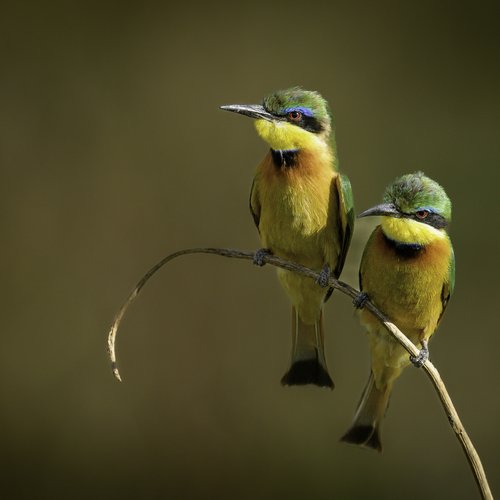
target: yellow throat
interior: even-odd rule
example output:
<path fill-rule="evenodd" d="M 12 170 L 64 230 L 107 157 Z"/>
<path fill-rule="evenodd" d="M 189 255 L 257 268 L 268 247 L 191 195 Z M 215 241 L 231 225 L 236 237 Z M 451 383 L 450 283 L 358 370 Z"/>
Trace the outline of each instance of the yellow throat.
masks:
<path fill-rule="evenodd" d="M 322 135 L 318 135 L 307 131 L 302 128 L 287 122 L 277 121 L 270 121 L 262 119 L 257 119 L 255 123 L 256 130 L 260 137 L 269 144 L 272 149 L 277 150 L 304 149 L 314 149 L 325 145 Z"/>
<path fill-rule="evenodd" d="M 386 236 L 392 240 L 403 243 L 412 244 L 426 245 L 438 240 L 447 239 L 446 231 L 437 229 L 430 225 L 406 218 L 398 218 L 383 216 L 381 223 L 382 229 Z"/>

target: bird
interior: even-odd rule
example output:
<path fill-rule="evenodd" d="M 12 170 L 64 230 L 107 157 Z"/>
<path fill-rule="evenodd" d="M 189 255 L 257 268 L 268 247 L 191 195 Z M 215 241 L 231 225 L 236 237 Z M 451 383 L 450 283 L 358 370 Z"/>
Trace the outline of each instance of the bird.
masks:
<path fill-rule="evenodd" d="M 277 271 L 279 280 L 292 304 L 292 350 L 290 366 L 281 380 L 283 386 L 312 384 L 333 389 L 334 384 L 328 370 L 324 347 L 323 305 L 333 291 L 327 287 L 330 276 L 339 277 L 344 265 L 351 239 L 355 219 L 351 185 L 349 179 L 338 171 L 338 161 L 331 116 L 327 102 L 318 92 L 305 90 L 299 86 L 273 92 L 263 99 L 262 104 L 252 105 L 223 105 L 221 109 L 253 118 L 257 134 L 266 142 L 270 149 L 257 167 L 251 188 L 249 203 L 252 216 L 259 233 L 262 247 L 255 253 L 254 264 L 263 265 L 267 253 L 307 267 L 319 273 L 317 281 L 283 269 Z"/>
<path fill-rule="evenodd" d="M 448 230 L 451 219 L 451 202 L 444 189 L 435 181 L 420 172 L 400 176 L 385 190 L 383 202 L 361 213 L 358 217 L 381 216 L 381 223 L 373 231 L 365 247 L 360 265 L 359 282 L 362 295 L 358 302 L 360 321 L 367 331 L 371 352 L 371 372 L 354 417 L 354 423 L 340 440 L 382 452 L 381 423 L 386 412 L 394 382 L 400 375 L 404 368 L 412 363 L 416 366 L 422 366 L 429 357 L 428 342 L 438 326 L 454 289 L 455 277 L 455 257 Z M 370 301 L 392 321 L 414 344 L 422 346 L 419 355 L 413 357 L 388 334 L 380 322 L 368 311 L 362 308 L 366 300 Z"/>

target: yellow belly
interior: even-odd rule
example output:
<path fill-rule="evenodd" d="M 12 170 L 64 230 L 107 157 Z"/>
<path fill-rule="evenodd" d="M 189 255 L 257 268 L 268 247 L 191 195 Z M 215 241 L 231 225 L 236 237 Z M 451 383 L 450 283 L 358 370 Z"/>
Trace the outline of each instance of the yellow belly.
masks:
<path fill-rule="evenodd" d="M 447 238 L 428 244 L 424 252 L 416 258 L 401 258 L 386 244 L 380 226 L 372 234 L 363 257 L 360 273 L 363 291 L 367 293 L 371 301 L 417 345 L 422 340 L 428 340 L 434 332 L 443 310 L 441 294 L 444 284 L 448 282 L 451 246 Z M 360 317 L 370 336 L 373 369 L 377 380 L 377 371 L 380 378 L 386 377 L 387 373 L 383 374 L 384 367 L 401 368 L 409 364 L 407 352 L 394 341 L 369 311 L 361 310 Z"/>
<path fill-rule="evenodd" d="M 317 164 L 312 168 L 306 155 L 302 154 L 301 164 L 278 172 L 269 156 L 260 167 L 256 177 L 256 188 L 259 192 L 260 212 L 260 220 L 259 229 L 263 246 L 270 249 L 277 255 L 319 270 L 326 263 L 334 266 L 339 250 L 337 220 L 338 199 L 333 183 L 337 174 L 329 165 Z"/>
<path fill-rule="evenodd" d="M 328 161 L 314 163 L 313 156 L 301 152 L 301 159 L 296 166 L 283 169 L 277 169 L 268 155 L 258 169 L 255 182 L 260 208 L 260 219 L 259 228 L 262 246 L 269 249 L 276 255 L 319 271 L 327 263 L 332 270 L 336 264 L 340 249 L 338 230 L 338 200 L 334 182 L 337 174 Z M 280 270 L 278 274 L 281 282 L 292 302 L 297 308 L 302 320 L 308 323 L 317 321 L 326 291 L 309 278 Z"/>

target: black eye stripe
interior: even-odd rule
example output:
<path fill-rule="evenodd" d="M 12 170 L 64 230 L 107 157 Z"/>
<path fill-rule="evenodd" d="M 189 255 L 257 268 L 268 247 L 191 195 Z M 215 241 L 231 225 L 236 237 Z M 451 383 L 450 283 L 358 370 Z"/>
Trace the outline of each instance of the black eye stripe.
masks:
<path fill-rule="evenodd" d="M 289 122 L 306 130 L 310 132 L 317 133 L 323 132 L 325 129 L 318 119 L 312 116 L 306 116 L 303 112 L 300 120 L 292 120 L 289 116 L 289 111 L 285 114 L 276 114 L 271 111 L 264 106 L 265 110 L 274 115 L 278 119 Z M 301 112 L 298 109 L 297 112 Z"/>
<path fill-rule="evenodd" d="M 411 214 L 404 213 L 403 216 L 410 219 L 415 220 L 421 223 L 424 223 L 433 227 L 440 229 L 447 228 L 448 224 L 444 217 L 437 213 L 428 211 L 427 217 L 423 219 L 418 217 L 415 213 Z"/>
<path fill-rule="evenodd" d="M 283 118 L 291 123 L 311 132 L 316 133 L 323 131 L 323 127 L 320 123 L 316 118 L 311 116 L 307 116 L 303 114 L 302 115 L 300 120 L 293 120 L 289 118 L 288 114 L 283 116 Z"/>
<path fill-rule="evenodd" d="M 301 123 L 303 123 L 302 127 L 306 130 L 316 133 L 320 132 L 324 129 L 323 128 L 321 124 L 316 118 L 308 116 L 303 115 L 302 118 Z"/>

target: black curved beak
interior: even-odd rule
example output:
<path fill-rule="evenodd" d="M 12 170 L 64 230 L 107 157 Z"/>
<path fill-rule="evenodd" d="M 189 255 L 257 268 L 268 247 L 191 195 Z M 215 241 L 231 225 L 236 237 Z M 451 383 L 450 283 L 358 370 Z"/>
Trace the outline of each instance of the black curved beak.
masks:
<path fill-rule="evenodd" d="M 387 216 L 400 218 L 402 215 L 393 203 L 384 203 L 375 206 L 364 211 L 357 216 L 359 218 L 369 216 Z"/>
<path fill-rule="evenodd" d="M 262 105 L 242 105 L 237 104 L 233 105 L 226 105 L 219 107 L 223 110 L 229 111 L 244 115 L 252 118 L 259 119 L 264 119 L 270 121 L 274 120 L 275 118 L 273 115 L 266 111 Z"/>

